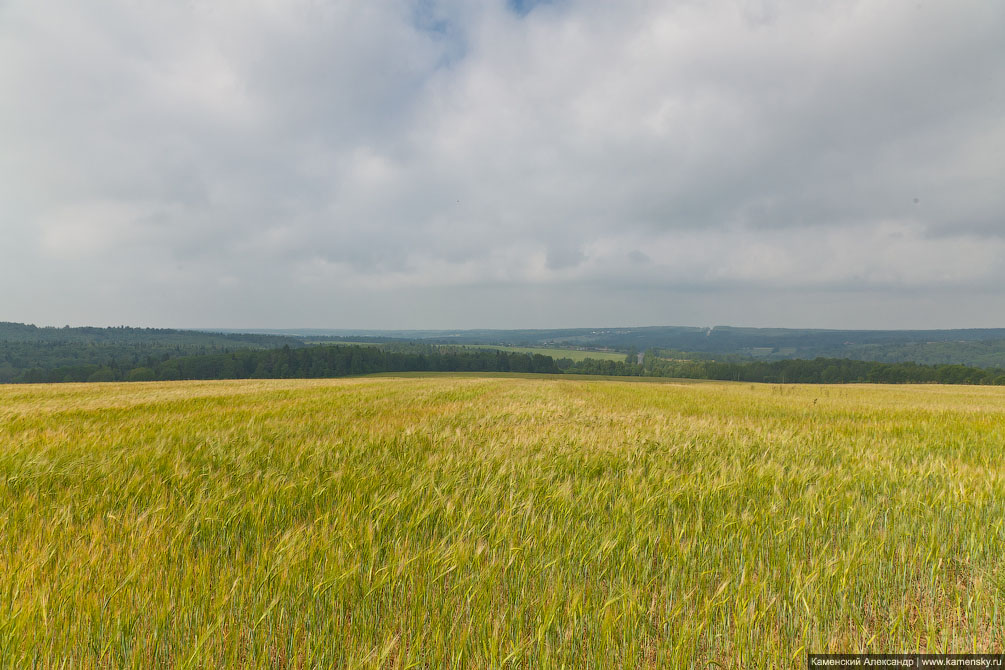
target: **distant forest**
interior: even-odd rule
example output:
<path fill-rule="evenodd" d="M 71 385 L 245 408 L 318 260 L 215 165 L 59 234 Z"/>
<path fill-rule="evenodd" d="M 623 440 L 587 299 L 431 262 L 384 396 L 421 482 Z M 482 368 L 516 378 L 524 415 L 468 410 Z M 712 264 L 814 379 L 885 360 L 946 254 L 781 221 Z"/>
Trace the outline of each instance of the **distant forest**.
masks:
<path fill-rule="evenodd" d="M 710 360 L 664 360 L 648 355 L 641 363 L 591 359 L 578 362 L 543 355 L 485 349 L 469 349 L 416 345 L 411 350 L 403 345 L 394 350 L 379 346 L 343 345 L 318 345 L 310 347 L 239 351 L 172 358 L 160 361 L 148 360 L 144 365 L 129 367 L 115 364 L 65 367 L 50 370 L 34 369 L 23 372 L 11 381 L 29 383 L 77 381 L 126 381 L 300 378 L 327 378 L 387 372 L 508 372 L 663 377 L 779 383 L 844 383 L 855 382 L 888 383 L 1005 384 L 1005 370 L 951 365 L 930 366 L 911 363 L 882 363 L 844 359 L 726 362 Z"/>
<path fill-rule="evenodd" d="M 726 361 L 703 359 L 663 359 L 647 352 L 641 365 L 632 363 L 589 359 L 573 366 L 568 370 L 584 374 L 631 375 L 769 383 L 921 383 L 1005 385 L 1005 370 L 994 368 L 978 368 L 960 365 L 927 365 L 910 362 L 891 363 L 819 357 L 811 360 L 797 359 L 773 361 Z"/>
<path fill-rule="evenodd" d="M 352 337 L 371 340 L 374 344 L 307 344 L 325 336 L 312 333 L 297 335 L 206 332 L 139 328 L 43 328 L 0 322 L 0 383 L 135 381 L 191 379 L 322 378 L 387 372 L 458 371 L 665 377 L 779 383 L 841 383 L 858 382 L 897 383 L 1005 384 L 1005 371 L 999 366 L 985 368 L 956 364 L 934 364 L 857 360 L 850 357 L 815 357 L 811 359 L 760 359 L 739 353 L 720 353 L 649 347 L 640 357 L 633 344 L 626 347 L 624 361 L 589 358 L 579 361 L 540 354 L 465 347 L 454 342 L 441 343 L 442 332 L 418 341 L 382 341 L 376 336 L 357 334 Z M 978 348 L 986 344 L 973 339 L 959 344 Z M 908 349 L 920 345 L 908 343 L 897 345 Z M 929 343 L 950 346 L 954 343 Z"/>
<path fill-rule="evenodd" d="M 44 371 L 48 379 L 58 372 L 62 376 L 52 381 L 74 380 L 85 381 L 100 368 L 122 370 L 151 364 L 179 356 L 212 354 L 251 348 L 304 347 L 303 341 L 293 337 L 261 334 L 211 333 L 193 331 L 121 327 L 105 328 L 81 327 L 40 327 L 16 323 L 0 322 L 0 383 L 35 379 Z"/>
<path fill-rule="evenodd" d="M 738 356 L 751 360 L 770 361 L 788 359 L 843 358 L 884 362 L 912 362 L 930 364 L 955 364 L 991 368 L 1005 368 L 1005 329 L 889 330 L 840 330 L 771 328 L 655 326 L 646 327 L 516 330 L 368 331 L 307 329 L 269 332 L 293 336 L 313 342 L 420 342 L 434 344 L 468 345 L 472 344 L 548 348 L 606 349 L 616 351 L 666 349 L 689 352 L 693 355 Z"/>
<path fill-rule="evenodd" d="M 483 349 L 459 350 L 441 349 L 430 345 L 419 345 L 413 348 L 403 346 L 395 350 L 381 347 L 352 345 L 342 346 L 319 345 L 299 348 L 284 347 L 270 350 L 241 350 L 232 352 L 170 358 L 161 361 L 149 360 L 143 365 L 130 368 L 113 364 L 26 371 L 13 381 L 31 383 L 73 381 L 129 381 L 296 378 L 326 378 L 387 372 L 426 371 L 524 372 L 557 374 L 561 372 L 552 357 Z"/>

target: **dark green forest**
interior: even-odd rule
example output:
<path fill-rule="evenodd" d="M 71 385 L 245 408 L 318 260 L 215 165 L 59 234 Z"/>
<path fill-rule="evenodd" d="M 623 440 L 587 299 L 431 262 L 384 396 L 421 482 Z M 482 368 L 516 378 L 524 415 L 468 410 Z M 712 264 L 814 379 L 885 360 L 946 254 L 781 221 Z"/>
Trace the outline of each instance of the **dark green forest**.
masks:
<path fill-rule="evenodd" d="M 996 368 L 979 368 L 953 364 L 927 365 L 910 362 L 891 363 L 819 357 L 811 360 L 795 359 L 774 361 L 720 360 L 696 358 L 665 359 L 646 351 L 641 365 L 635 363 L 589 359 L 568 367 L 566 371 L 587 374 L 664 377 L 770 383 L 920 383 L 1005 385 L 1005 370 Z"/>
<path fill-rule="evenodd" d="M 383 372 L 444 371 L 561 373 L 553 358 L 537 354 L 532 355 L 483 349 L 463 350 L 435 347 L 430 345 L 402 346 L 396 349 L 359 345 L 338 346 L 321 345 L 312 347 L 249 350 L 152 360 L 134 367 L 111 364 L 99 366 L 81 366 L 49 370 L 35 369 L 26 371 L 13 381 L 29 383 L 72 381 L 136 381 L 181 380 L 303 378 L 327 378 Z"/>
<path fill-rule="evenodd" d="M 298 347 L 305 345 L 301 340 L 286 336 L 251 334 L 229 334 L 179 330 L 120 327 L 106 328 L 82 327 L 40 327 L 16 323 L 0 322 L 0 383 L 37 379 L 43 371 L 48 381 L 87 381 L 96 374 L 96 379 L 107 378 L 107 369 L 122 370 L 151 365 L 169 358 L 220 353 L 250 348 L 266 349 L 285 346 Z"/>
<path fill-rule="evenodd" d="M 763 361 L 669 360 L 650 355 L 644 356 L 643 363 L 590 359 L 579 362 L 537 354 L 419 344 L 390 346 L 330 345 L 262 350 L 247 349 L 230 352 L 147 360 L 135 366 L 117 364 L 72 366 L 47 370 L 37 368 L 25 371 L 10 381 L 26 383 L 77 381 L 127 381 L 300 378 L 330 378 L 386 372 L 520 372 L 529 373 L 681 378 L 773 383 L 896 383 L 1005 384 L 1005 369 L 985 369 L 956 365 L 924 365 L 913 363 L 883 363 L 842 359 Z"/>
<path fill-rule="evenodd" d="M 1005 384 L 1005 371 L 999 366 L 978 367 L 953 363 L 926 362 L 921 354 L 925 348 L 943 348 L 941 356 L 965 350 L 971 357 L 993 356 L 997 345 L 976 339 L 960 342 L 888 342 L 881 346 L 918 354 L 920 361 L 862 361 L 853 356 L 822 356 L 776 360 L 733 352 L 685 351 L 650 346 L 640 359 L 634 345 L 627 345 L 625 361 L 587 359 L 580 362 L 538 354 L 475 348 L 427 339 L 383 341 L 378 337 L 359 333 L 351 336 L 372 341 L 371 345 L 341 343 L 307 344 L 322 336 L 312 333 L 293 335 L 206 332 L 162 329 L 126 328 L 48 328 L 0 322 L 0 383 L 135 381 L 192 379 L 293 378 L 324 378 L 385 372 L 444 371 L 563 373 L 594 375 L 663 377 L 777 383 L 841 383 L 858 382 L 899 383 Z M 798 337 L 791 331 L 784 331 L 783 337 Z M 798 331 L 801 338 L 812 331 Z M 833 340 L 833 332 L 823 339 Z"/>

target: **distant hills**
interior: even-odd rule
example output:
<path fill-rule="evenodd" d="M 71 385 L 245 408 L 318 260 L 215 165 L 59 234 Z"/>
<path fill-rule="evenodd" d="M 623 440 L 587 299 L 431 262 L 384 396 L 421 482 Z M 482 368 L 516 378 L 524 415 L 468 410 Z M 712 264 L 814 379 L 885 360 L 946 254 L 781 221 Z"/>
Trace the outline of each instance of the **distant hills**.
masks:
<path fill-rule="evenodd" d="M 296 349 L 317 344 L 377 343 L 463 346 L 472 345 L 544 349 L 616 352 L 637 355 L 647 351 L 651 361 L 697 360 L 736 363 L 825 358 L 894 363 L 911 362 L 928 365 L 957 365 L 1005 369 L 1005 329 L 906 330 L 892 331 L 663 326 L 611 328 L 482 330 L 331 330 L 327 329 L 193 330 L 120 327 L 45 327 L 0 321 L 0 383 L 31 380 L 94 381 L 123 378 L 126 373 L 137 368 L 157 369 L 165 360 L 186 357 L 210 356 L 245 350 Z M 562 352 L 551 352 L 557 362 Z"/>
<path fill-rule="evenodd" d="M 41 327 L 29 324 L 0 322 L 0 342 L 116 344 L 141 344 L 183 346 L 217 346 L 232 347 L 238 345 L 269 347 L 300 343 L 302 339 L 278 334 L 263 334 L 248 332 L 202 331 L 175 329 L 142 328 L 122 326 L 114 327 Z"/>
<path fill-rule="evenodd" d="M 406 340 L 459 345 L 469 344 L 535 347 L 560 347 L 618 351 L 662 349 L 684 354 L 727 355 L 757 360 L 810 359 L 820 357 L 886 362 L 914 362 L 928 364 L 958 364 L 985 367 L 1005 367 L 1005 329 L 895 330 L 847 330 L 716 327 L 657 326 L 644 327 L 520 330 L 341 330 L 307 329 L 244 331 L 220 331 L 283 335 L 311 341 L 344 341 L 373 342 Z"/>

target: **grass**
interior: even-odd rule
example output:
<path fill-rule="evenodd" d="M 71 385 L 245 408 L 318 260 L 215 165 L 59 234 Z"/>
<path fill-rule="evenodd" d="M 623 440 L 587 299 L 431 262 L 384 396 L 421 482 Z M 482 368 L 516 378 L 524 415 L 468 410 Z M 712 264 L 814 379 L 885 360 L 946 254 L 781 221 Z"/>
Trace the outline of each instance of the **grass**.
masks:
<path fill-rule="evenodd" d="M 995 651 L 1005 645 L 1005 458 L 1005 389 L 988 387 L 773 386 L 722 383 L 658 384 L 590 380 L 442 376 L 309 381 L 232 381 L 0 387 L 0 667 L 297 667 L 477 668 L 766 667 L 805 667 L 806 651 Z"/>

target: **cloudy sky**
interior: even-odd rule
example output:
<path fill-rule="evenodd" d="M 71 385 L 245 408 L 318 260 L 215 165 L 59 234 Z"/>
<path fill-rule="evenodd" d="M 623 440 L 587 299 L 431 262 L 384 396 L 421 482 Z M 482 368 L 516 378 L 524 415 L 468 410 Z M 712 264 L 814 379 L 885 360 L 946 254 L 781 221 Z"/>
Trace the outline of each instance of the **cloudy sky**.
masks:
<path fill-rule="evenodd" d="M 713 324 L 810 327 L 1005 327 L 1005 3 L 994 0 L 852 1 L 423 0 L 0 0 L 0 320 L 63 324 L 231 327 L 426 328 Z"/>

